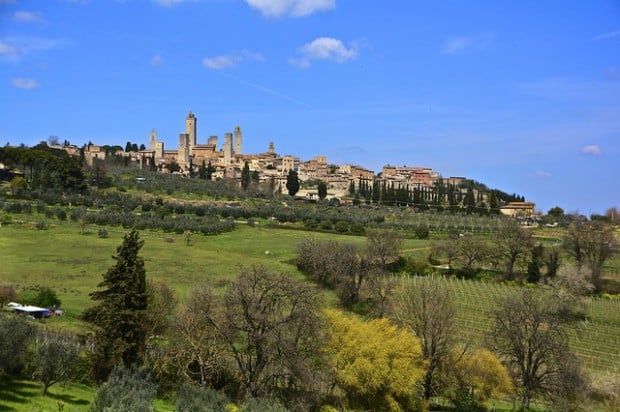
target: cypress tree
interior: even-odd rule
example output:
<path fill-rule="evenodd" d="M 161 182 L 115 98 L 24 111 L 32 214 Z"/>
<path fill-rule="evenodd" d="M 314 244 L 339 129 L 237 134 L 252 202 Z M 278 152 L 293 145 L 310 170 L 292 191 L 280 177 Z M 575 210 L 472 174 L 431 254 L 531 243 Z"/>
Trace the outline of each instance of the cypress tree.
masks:
<path fill-rule="evenodd" d="M 92 324 L 94 328 L 94 341 L 95 345 L 92 362 L 93 368 L 93 376 L 98 382 L 106 379 L 114 366 L 121 363 L 128 367 L 132 365 L 141 363 L 145 350 L 146 336 L 144 320 L 147 304 L 146 273 L 143 259 L 137 255 L 144 242 L 139 239 L 139 234 L 135 229 L 124 236 L 123 242 L 117 249 L 117 255 L 112 258 L 117 262 L 103 276 L 103 281 L 97 286 L 101 289 L 90 293 L 91 299 L 98 303 L 84 312 L 83 319 Z"/>

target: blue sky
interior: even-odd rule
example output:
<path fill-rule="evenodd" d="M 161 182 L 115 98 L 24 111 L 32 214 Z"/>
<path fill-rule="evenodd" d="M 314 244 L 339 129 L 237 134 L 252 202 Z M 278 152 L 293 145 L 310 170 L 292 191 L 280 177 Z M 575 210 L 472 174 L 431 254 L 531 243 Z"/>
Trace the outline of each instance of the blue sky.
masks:
<path fill-rule="evenodd" d="M 79 145 L 91 141 L 98 144 L 147 143 L 150 130 L 155 128 L 168 149 L 175 149 L 189 109 L 198 116 L 198 143 L 242 126 L 245 153 L 263 152 L 273 140 L 277 152 L 307 159 L 322 153 L 331 162 L 360 164 L 379 172 L 384 164 L 432 167 L 444 176 L 465 176 L 536 202 L 542 212 L 558 204 L 568 212 L 599 213 L 620 203 L 620 1 L 423 1 L 401 0 L 0 0 L 0 143 L 32 145 L 53 135 Z"/>

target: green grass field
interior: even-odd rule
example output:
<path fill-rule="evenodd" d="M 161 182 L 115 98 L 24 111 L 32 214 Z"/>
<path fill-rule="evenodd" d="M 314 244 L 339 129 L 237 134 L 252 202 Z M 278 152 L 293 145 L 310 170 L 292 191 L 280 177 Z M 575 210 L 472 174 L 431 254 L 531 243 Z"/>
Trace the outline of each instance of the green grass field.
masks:
<path fill-rule="evenodd" d="M 48 230 L 38 230 L 34 227 L 36 222 L 31 216 L 30 221 L 21 222 L 16 218 L 12 224 L 0 227 L 0 281 L 13 282 L 21 291 L 45 285 L 57 291 L 68 316 L 38 321 L 50 327 L 84 331 L 84 326 L 77 316 L 91 303 L 88 294 L 96 288 L 106 270 L 114 264 L 112 257 L 127 231 L 121 228 L 107 227 L 109 238 L 98 238 L 98 227 L 88 227 L 82 235 L 77 223 L 52 220 Z M 163 281 L 174 289 L 180 301 L 184 300 L 195 285 L 201 282 L 208 282 L 217 288 L 238 275 L 242 266 L 264 265 L 273 271 L 304 279 L 294 264 L 297 244 L 304 238 L 330 239 L 354 244 L 361 249 L 365 243 L 365 237 L 311 232 L 281 228 L 253 227 L 242 224 L 234 231 L 215 236 L 192 235 L 189 246 L 182 235 L 152 231 L 141 231 L 141 237 L 145 243 L 140 255 L 145 259 L 147 278 Z M 592 373 L 620 373 L 620 300 L 590 299 L 587 306 L 587 322 L 582 322 L 571 335 L 571 344 Z M 482 343 L 491 326 L 491 320 L 488 314 L 493 307 L 495 297 L 514 292 L 516 286 L 450 279 L 446 281 L 458 306 L 457 320 L 461 337 L 476 344 Z M 29 411 L 57 411 L 61 403 L 64 411 L 86 410 L 94 389 L 80 385 L 54 386 L 50 391 L 52 395 L 46 399 L 39 395 L 40 386 L 28 381 L 9 381 L 0 386 L 0 410 Z M 431 241 L 407 239 L 402 247 L 404 256 L 427 257 Z M 159 400 L 156 408 L 159 412 L 172 410 L 172 406 Z M 334 294 L 325 292 L 328 305 L 335 301 Z"/>

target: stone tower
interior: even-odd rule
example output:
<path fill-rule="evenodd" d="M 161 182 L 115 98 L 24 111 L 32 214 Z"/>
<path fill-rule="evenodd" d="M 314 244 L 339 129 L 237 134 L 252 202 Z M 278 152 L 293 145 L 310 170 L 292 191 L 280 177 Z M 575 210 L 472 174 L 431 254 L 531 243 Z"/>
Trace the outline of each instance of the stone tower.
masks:
<path fill-rule="evenodd" d="M 240 127 L 241 126 L 236 126 L 234 130 L 234 154 L 238 155 L 242 154 L 242 139 L 243 139 L 242 135 L 242 131 Z"/>
<path fill-rule="evenodd" d="M 197 127 L 197 119 L 194 114 L 190 111 L 186 119 L 186 134 L 189 135 L 189 149 L 193 148 L 196 144 L 197 134 L 196 135 Z"/>
<path fill-rule="evenodd" d="M 224 145 L 223 149 L 224 153 L 224 166 L 227 167 L 231 165 L 232 161 L 232 154 L 233 144 L 232 140 L 233 138 L 233 134 L 231 133 L 225 133 L 224 138 Z"/>
<path fill-rule="evenodd" d="M 178 156 L 177 162 L 181 167 L 185 168 L 189 164 L 190 152 L 190 137 L 188 133 L 179 133 L 179 141 Z"/>

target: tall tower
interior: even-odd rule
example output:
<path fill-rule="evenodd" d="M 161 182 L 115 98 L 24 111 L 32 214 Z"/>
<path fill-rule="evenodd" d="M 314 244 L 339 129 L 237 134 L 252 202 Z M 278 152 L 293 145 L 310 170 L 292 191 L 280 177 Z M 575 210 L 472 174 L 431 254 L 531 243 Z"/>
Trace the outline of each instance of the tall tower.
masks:
<path fill-rule="evenodd" d="M 179 133 L 179 145 L 177 157 L 177 162 L 181 167 L 185 168 L 189 164 L 190 154 L 190 147 L 189 142 L 190 144 L 189 135 L 186 133 Z"/>
<path fill-rule="evenodd" d="M 224 166 L 227 167 L 231 165 L 232 161 L 232 152 L 233 144 L 232 140 L 233 134 L 231 133 L 225 133 L 224 138 L 224 145 L 223 149 L 224 153 Z"/>
<path fill-rule="evenodd" d="M 243 139 L 242 135 L 242 131 L 240 127 L 241 126 L 236 126 L 234 130 L 234 154 L 238 155 L 242 154 L 242 139 Z"/>
<path fill-rule="evenodd" d="M 190 151 L 196 144 L 197 132 L 197 119 L 194 114 L 190 111 L 186 119 L 186 134 L 189 135 L 189 145 Z"/>

